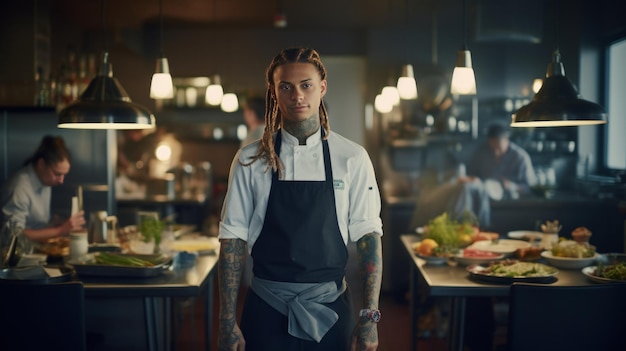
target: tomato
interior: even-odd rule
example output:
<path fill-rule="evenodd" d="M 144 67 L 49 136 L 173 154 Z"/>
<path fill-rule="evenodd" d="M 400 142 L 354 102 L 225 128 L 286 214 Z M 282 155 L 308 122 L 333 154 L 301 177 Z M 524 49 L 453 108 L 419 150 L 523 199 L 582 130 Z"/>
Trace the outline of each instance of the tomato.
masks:
<path fill-rule="evenodd" d="M 492 252 L 483 250 L 475 249 L 467 249 L 463 250 L 463 256 L 466 257 L 484 257 L 488 258 L 495 257 L 499 256 L 499 254 Z"/>

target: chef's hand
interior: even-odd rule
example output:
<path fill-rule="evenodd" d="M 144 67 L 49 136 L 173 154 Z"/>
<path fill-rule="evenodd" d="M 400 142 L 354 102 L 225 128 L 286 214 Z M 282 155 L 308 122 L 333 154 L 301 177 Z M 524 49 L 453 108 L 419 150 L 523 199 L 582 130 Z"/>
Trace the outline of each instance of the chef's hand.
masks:
<path fill-rule="evenodd" d="M 350 351 L 373 351 L 377 350 L 378 344 L 378 338 L 377 323 L 367 320 L 360 319 L 357 323 L 352 335 L 352 340 L 351 344 Z"/>
<path fill-rule="evenodd" d="M 459 183 L 468 183 L 477 181 L 481 180 L 477 177 L 473 176 L 461 176 L 463 177 L 458 177 L 457 179 Z"/>
<path fill-rule="evenodd" d="M 60 229 L 60 235 L 69 235 L 69 233 L 73 231 L 82 229 L 86 221 L 84 215 L 84 211 L 80 211 L 69 217 L 61 226 Z"/>
<path fill-rule="evenodd" d="M 232 330 L 222 330 L 228 328 L 220 328 L 218 335 L 218 351 L 245 351 L 245 340 L 241 331 L 237 323 L 236 322 L 233 326 Z"/>

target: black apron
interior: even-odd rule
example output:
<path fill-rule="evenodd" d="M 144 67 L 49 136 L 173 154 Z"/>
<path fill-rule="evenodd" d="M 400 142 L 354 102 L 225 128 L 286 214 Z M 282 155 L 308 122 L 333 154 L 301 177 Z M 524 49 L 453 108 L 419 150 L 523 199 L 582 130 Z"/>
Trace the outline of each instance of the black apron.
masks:
<path fill-rule="evenodd" d="M 264 279 L 277 281 L 310 283 L 334 281 L 340 284 L 345 274 L 345 269 L 348 259 L 348 251 L 341 234 L 337 219 L 330 154 L 327 141 L 322 139 L 326 181 L 279 181 L 277 172 L 273 172 L 271 188 L 263 228 L 252 250 L 254 276 Z M 354 315 L 349 289 L 334 302 L 327 305 L 339 315 L 339 319 L 319 343 L 295 338 L 287 333 L 287 317 L 270 307 L 252 291 L 248 291 L 240 324 L 246 340 L 246 351 L 305 350 L 345 351 L 349 349 L 350 336 L 354 325 Z M 275 143 L 276 154 L 280 154 L 282 132 L 278 131 Z"/>

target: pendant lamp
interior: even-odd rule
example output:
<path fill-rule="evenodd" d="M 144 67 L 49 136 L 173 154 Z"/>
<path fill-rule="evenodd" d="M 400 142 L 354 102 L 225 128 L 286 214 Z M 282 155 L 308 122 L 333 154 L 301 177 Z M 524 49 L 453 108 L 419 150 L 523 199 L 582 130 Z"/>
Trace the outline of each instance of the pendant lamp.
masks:
<path fill-rule="evenodd" d="M 472 65 L 471 52 L 468 50 L 466 40 L 466 0 L 463 0 L 463 37 L 464 37 L 462 49 L 457 52 L 457 56 L 456 65 L 454 69 L 451 84 L 451 93 L 457 95 L 476 95 L 476 84 L 474 72 Z"/>
<path fill-rule="evenodd" d="M 418 92 L 416 80 L 414 76 L 413 66 L 411 64 L 407 64 L 402 67 L 402 72 L 400 77 L 398 78 L 396 87 L 400 98 L 403 100 L 416 100 L 418 97 Z M 409 23 L 409 0 L 407 0 L 405 6 L 406 24 L 408 29 Z M 408 50 L 408 45 L 409 47 L 408 38 L 411 36 L 406 36 L 407 41 L 405 50 L 409 51 Z"/>
<path fill-rule="evenodd" d="M 58 128 L 81 129 L 148 129 L 155 127 L 155 116 L 144 107 L 133 102 L 117 79 L 113 77 L 112 67 L 109 61 L 108 51 L 104 50 L 101 72 L 90 83 L 78 100 L 59 112 Z M 104 0 L 101 5 L 102 13 L 102 25 L 104 33 Z"/>
<path fill-rule="evenodd" d="M 150 89 L 150 97 L 153 99 L 172 99 L 174 96 L 174 89 L 171 75 L 170 73 L 168 59 L 164 56 L 163 43 L 163 0 L 159 1 L 160 6 L 159 10 L 160 22 L 159 35 L 160 33 L 160 55 L 156 62 L 156 67 L 155 72 L 152 77 Z"/>
<path fill-rule="evenodd" d="M 221 110 L 225 112 L 229 113 L 237 111 L 239 107 L 238 98 L 236 94 L 234 93 L 225 93 L 221 101 L 220 106 Z"/>
<path fill-rule="evenodd" d="M 402 76 L 398 78 L 397 84 L 397 88 L 400 98 L 404 100 L 413 100 L 417 99 L 418 95 L 416 81 L 414 77 L 413 67 L 411 64 L 403 65 Z"/>
<path fill-rule="evenodd" d="M 565 72 L 558 46 L 557 38 L 557 48 L 553 54 L 552 61 L 548 66 L 546 77 L 540 89 L 529 104 L 525 105 L 512 114 L 511 127 L 544 127 L 577 126 L 605 124 L 607 116 L 603 108 L 599 105 L 581 98 L 573 84 L 565 76 Z M 556 18 L 558 19 L 558 6 L 555 6 Z M 558 20 L 556 22 L 555 28 L 558 28 Z"/>
<path fill-rule="evenodd" d="M 223 98 L 224 93 L 223 88 L 221 84 L 220 76 L 216 74 L 212 78 L 209 85 L 206 89 L 205 97 L 205 101 L 208 105 L 215 106 L 220 105 Z"/>

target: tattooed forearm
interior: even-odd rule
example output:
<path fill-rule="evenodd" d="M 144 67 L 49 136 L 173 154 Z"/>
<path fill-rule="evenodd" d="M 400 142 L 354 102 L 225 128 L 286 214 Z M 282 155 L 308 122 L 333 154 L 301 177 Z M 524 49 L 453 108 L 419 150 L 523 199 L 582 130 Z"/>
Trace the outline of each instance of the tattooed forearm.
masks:
<path fill-rule="evenodd" d="M 379 297 L 382 279 L 382 246 L 380 236 L 374 233 L 363 236 L 357 243 L 358 265 L 364 291 L 364 302 L 363 308 L 378 308 Z"/>
<path fill-rule="evenodd" d="M 237 301 L 241 277 L 246 256 L 246 244 L 243 240 L 237 239 L 222 239 L 220 247 L 220 255 L 218 265 L 219 302 L 220 308 L 219 315 L 220 333 L 223 329 L 226 332 L 231 331 L 236 321 L 236 313 Z"/>

